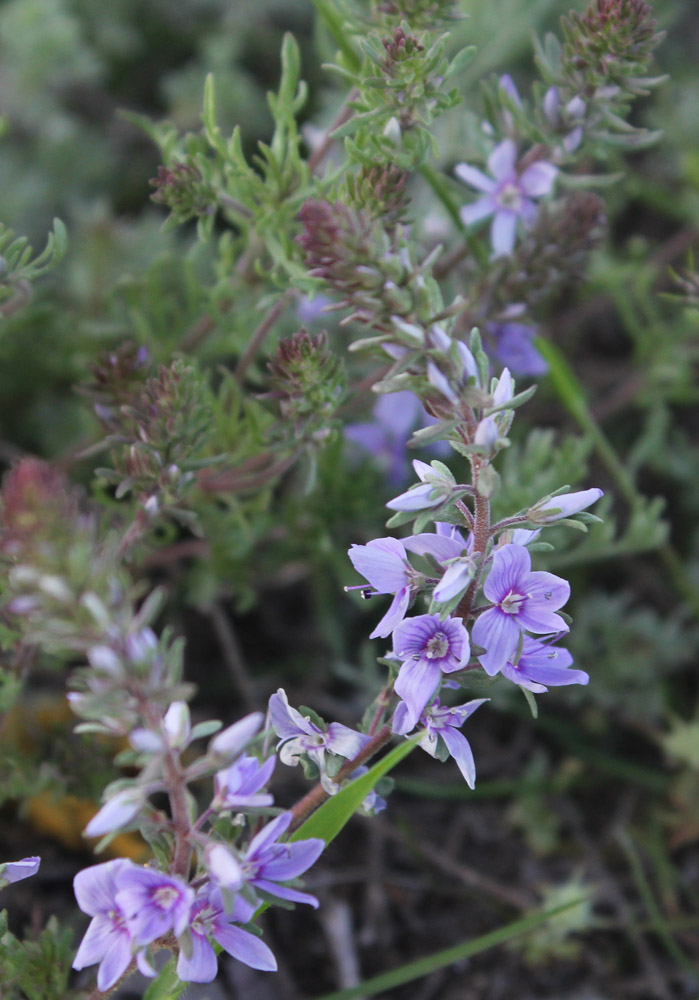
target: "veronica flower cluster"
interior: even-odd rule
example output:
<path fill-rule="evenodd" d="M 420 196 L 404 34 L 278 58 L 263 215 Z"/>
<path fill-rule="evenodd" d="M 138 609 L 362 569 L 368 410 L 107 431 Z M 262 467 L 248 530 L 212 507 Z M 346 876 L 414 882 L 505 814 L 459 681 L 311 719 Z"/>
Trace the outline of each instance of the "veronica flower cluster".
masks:
<path fill-rule="evenodd" d="M 403 736 L 419 730 L 421 744 L 430 754 L 452 755 L 471 788 L 475 780 L 475 767 L 469 743 L 460 731 L 467 718 L 488 699 L 480 698 L 452 706 L 440 702 L 441 690 L 468 688 L 471 671 L 482 670 L 490 679 L 499 676 L 531 693 L 542 693 L 552 686 L 588 683 L 588 674 L 572 667 L 572 655 L 560 645 L 570 627 L 561 611 L 570 597 L 569 582 L 549 572 L 533 569 L 529 546 L 547 525 L 591 517 L 582 512 L 603 495 L 598 488 L 543 497 L 529 508 L 491 525 L 489 499 L 496 486 L 490 462 L 504 444 L 518 402 L 512 377 L 507 369 L 486 388 L 482 380 L 483 360 L 477 336 L 474 340 L 475 353 L 459 341 L 454 355 L 444 330 L 431 340 L 440 347 L 427 363 L 423 392 L 434 397 L 435 389 L 457 417 L 451 426 L 451 443 L 470 458 L 474 482 L 458 484 L 442 462 L 413 462 L 419 482 L 386 504 L 395 513 L 393 523 L 414 520 L 421 527 L 433 522 L 434 531 L 421 530 L 403 538 L 383 537 L 349 548 L 350 561 L 369 584 L 357 586 L 367 599 L 379 594 L 393 596 L 390 605 L 371 633 L 372 638 L 391 639 L 386 661 L 392 664 L 390 683 L 395 703 L 391 724 L 393 732 Z M 427 603 L 426 613 L 409 614 L 420 597 Z M 482 400 L 481 406 L 468 405 L 476 397 Z"/>
<path fill-rule="evenodd" d="M 164 947 L 177 952 L 176 972 L 182 982 L 211 982 L 217 974 L 216 945 L 250 967 L 265 971 L 276 970 L 275 956 L 250 928 L 253 916 L 263 901 L 281 900 L 318 906 L 317 898 L 295 887 L 295 880 L 315 862 L 325 846 L 323 840 L 312 838 L 290 843 L 282 841 L 292 821 L 292 814 L 285 811 L 260 826 L 259 819 L 273 807 L 273 797 L 265 790 L 274 771 L 275 756 L 262 760 L 244 752 L 263 724 L 262 713 L 254 713 L 213 737 L 205 755 L 180 772 L 182 785 L 214 770 L 214 798 L 199 818 L 174 833 L 184 855 L 176 847 L 173 863 L 167 868 L 137 865 L 122 857 L 80 871 L 73 882 L 79 907 L 92 918 L 73 963 L 78 970 L 98 963 L 97 985 L 100 991 L 110 990 L 135 964 L 146 977 L 156 975 L 151 954 Z M 152 776 L 168 772 L 167 761 L 190 745 L 193 738 L 186 704 L 174 703 L 166 714 L 159 731 L 135 728 L 129 742 L 149 762 L 143 770 Z M 164 785 L 162 778 L 113 795 L 87 826 L 86 835 L 96 836 L 126 828 L 139 815 L 148 814 L 147 794 Z M 246 840 L 240 836 L 245 816 L 252 816 L 257 831 Z M 172 825 L 164 816 L 153 815 L 150 820 L 165 834 Z M 222 837 L 220 830 L 229 827 L 232 817 L 239 836 Z M 155 767 L 159 757 L 164 766 Z M 178 865 L 177 854 L 185 860 Z"/>

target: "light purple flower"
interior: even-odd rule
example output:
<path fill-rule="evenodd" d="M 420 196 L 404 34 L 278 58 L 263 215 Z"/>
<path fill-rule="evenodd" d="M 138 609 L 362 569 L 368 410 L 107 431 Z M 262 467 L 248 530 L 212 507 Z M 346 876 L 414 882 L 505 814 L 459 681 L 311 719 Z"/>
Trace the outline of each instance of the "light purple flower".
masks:
<path fill-rule="evenodd" d="M 268 784 L 275 766 L 276 759 L 273 755 L 261 765 L 256 758 L 245 755 L 240 758 L 227 769 L 217 773 L 214 779 L 215 793 L 213 804 L 214 809 L 227 809 L 236 810 L 266 807 L 273 805 L 273 796 L 268 793 L 259 793 Z"/>
<path fill-rule="evenodd" d="M 484 193 L 483 197 L 468 205 L 463 206 L 460 213 L 462 221 L 468 226 L 492 215 L 491 240 L 494 256 L 510 255 L 514 247 L 517 221 L 521 220 L 527 226 L 531 226 L 536 218 L 537 210 L 532 199 L 551 194 L 558 167 L 543 160 L 536 161 L 519 173 L 517 166 L 517 149 L 515 141 L 508 138 L 495 147 L 488 159 L 489 177 L 477 168 L 464 163 L 455 166 L 455 173 L 462 181 Z"/>
<path fill-rule="evenodd" d="M 280 689 L 269 699 L 269 714 L 271 723 L 279 738 L 280 758 L 286 765 L 297 766 L 300 756 L 305 754 L 315 762 L 320 772 L 320 779 L 324 789 L 330 794 L 337 792 L 337 787 L 327 773 L 325 756 L 326 752 L 348 759 L 355 758 L 370 738 L 365 734 L 355 731 L 340 723 L 331 723 L 325 731 L 290 705 L 284 689 Z"/>
<path fill-rule="evenodd" d="M 370 638 L 387 637 L 404 617 L 408 609 L 412 595 L 417 591 L 424 581 L 423 577 L 409 564 L 405 548 L 402 542 L 392 537 L 373 539 L 365 545 L 352 545 L 348 552 L 349 557 L 354 567 L 371 585 L 374 594 L 395 594 L 394 598 L 387 612 L 371 633 Z M 371 596 L 372 592 L 364 590 L 365 596 Z"/>
<path fill-rule="evenodd" d="M 515 544 L 507 544 L 495 550 L 492 560 L 492 568 L 484 586 L 484 593 L 493 606 L 479 615 L 472 630 L 473 642 L 487 651 L 479 657 L 481 665 L 490 676 L 497 674 L 516 651 L 522 632 L 526 630 L 538 634 L 569 631 L 563 618 L 554 613 L 566 603 L 570 595 L 570 587 L 566 580 L 547 572 L 531 570 L 531 555 L 525 547 Z"/>
<path fill-rule="evenodd" d="M 450 708 L 441 705 L 438 699 L 422 714 L 418 724 L 424 727 L 424 732 L 419 741 L 419 745 L 432 756 L 436 756 L 438 741 L 440 736 L 470 787 L 475 788 L 475 765 L 472 752 L 466 737 L 459 731 L 466 719 L 489 699 L 474 699 L 467 703 Z M 396 710 L 394 721 L 398 717 L 398 724 L 402 726 L 404 710 L 402 703 Z"/>
<path fill-rule="evenodd" d="M 422 615 L 404 621 L 395 631 L 393 637 L 393 651 L 395 656 L 403 661 L 393 688 L 407 706 L 399 715 L 400 729 L 396 728 L 395 717 L 393 729 L 402 734 L 412 731 L 425 707 L 437 690 L 444 673 L 450 673 L 461 669 L 468 661 L 470 654 L 468 634 L 460 618 L 450 618 L 442 622 L 438 615 Z"/>
<path fill-rule="evenodd" d="M 39 868 L 41 859 L 37 856 L 31 856 L 16 862 L 7 862 L 0 865 L 0 887 L 19 881 L 32 876 L 36 874 Z"/>
<path fill-rule="evenodd" d="M 534 328 L 525 324 L 515 322 L 487 323 L 485 329 L 488 336 L 483 344 L 490 356 L 519 375 L 529 375 L 536 376 L 545 374 L 548 370 L 548 364 L 532 343 L 536 333 Z"/>
<path fill-rule="evenodd" d="M 435 424 L 436 419 L 427 415 L 415 394 L 407 390 L 399 392 L 381 395 L 372 411 L 372 421 L 350 424 L 345 429 L 345 438 L 373 455 L 378 464 L 386 471 L 389 483 L 394 486 L 401 484 L 406 478 L 408 462 L 406 451 L 406 442 L 414 428 Z M 449 446 L 444 442 L 437 442 L 438 446 Z"/>
<path fill-rule="evenodd" d="M 248 922 L 257 908 L 239 896 L 235 897 L 232 913 L 226 914 L 220 892 L 209 884 L 198 893 L 190 912 L 187 933 L 189 939 L 186 946 L 181 937 L 177 968 L 177 975 L 182 982 L 213 982 L 217 972 L 217 957 L 209 938 L 213 938 L 227 953 L 252 968 L 264 971 L 276 971 L 277 964 L 272 952 L 258 937 L 233 924 Z"/>
<path fill-rule="evenodd" d="M 570 517 L 584 510 L 603 496 L 603 491 L 597 487 L 582 491 L 559 495 L 538 503 L 530 509 L 527 516 L 531 522 L 539 524 L 549 524 L 561 519 Z"/>
<path fill-rule="evenodd" d="M 116 859 L 81 870 L 74 878 L 74 891 L 80 910 L 93 917 L 82 940 L 72 966 L 76 971 L 99 962 L 97 985 L 101 992 L 109 990 L 125 972 L 133 957 L 132 938 L 122 908 L 116 900 L 121 876 L 135 866 L 127 859 Z M 150 974 L 146 959 L 140 953 L 136 956 L 142 972 Z"/>
<path fill-rule="evenodd" d="M 501 669 L 502 676 L 524 688 L 536 693 L 546 692 L 549 686 L 561 686 L 573 684 L 581 684 L 585 685 L 589 683 L 589 676 L 585 671 L 569 669 L 573 660 L 569 651 L 530 637 L 525 637 L 520 657 L 516 664 L 509 660 Z"/>
<path fill-rule="evenodd" d="M 437 533 L 419 533 L 403 540 L 404 547 L 419 556 L 431 556 L 444 570 L 443 576 L 433 591 L 433 599 L 444 604 L 452 600 L 465 590 L 473 577 L 475 565 L 471 557 L 473 542 L 472 535 L 465 539 L 457 527 L 443 522 L 435 522 Z"/>
<path fill-rule="evenodd" d="M 153 869 L 134 866 L 119 874 L 119 890 L 116 895 L 116 901 L 124 915 L 129 932 L 137 944 L 146 945 L 172 930 L 176 936 L 181 934 L 187 925 L 189 912 L 194 899 L 194 891 L 179 878 Z"/>
<path fill-rule="evenodd" d="M 415 471 L 421 481 L 421 485 L 415 486 L 389 501 L 386 505 L 389 509 L 408 512 L 424 510 L 440 505 L 450 496 L 452 484 L 446 478 L 439 475 L 432 466 L 419 460 L 414 460 L 412 464 Z"/>
<path fill-rule="evenodd" d="M 261 891 L 294 902 L 307 903 L 317 909 L 318 901 L 314 896 L 277 883 L 296 879 L 315 863 L 325 846 L 325 842 L 317 838 L 279 844 L 278 839 L 288 829 L 293 817 L 291 811 L 280 815 L 265 826 L 252 840 L 245 854 L 242 865 L 247 883 Z"/>

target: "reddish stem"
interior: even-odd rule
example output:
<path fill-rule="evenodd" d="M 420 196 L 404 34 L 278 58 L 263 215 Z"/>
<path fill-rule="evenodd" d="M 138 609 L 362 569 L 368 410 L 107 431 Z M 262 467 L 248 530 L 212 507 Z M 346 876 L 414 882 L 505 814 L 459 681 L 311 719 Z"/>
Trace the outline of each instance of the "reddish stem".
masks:
<path fill-rule="evenodd" d="M 390 726 L 386 723 L 353 759 L 348 761 L 343 765 L 333 780 L 338 783 L 371 758 L 390 740 L 393 734 Z M 300 826 L 304 819 L 319 807 L 330 796 L 319 782 L 315 787 L 308 792 L 292 809 L 293 819 L 289 829 L 292 831 Z"/>

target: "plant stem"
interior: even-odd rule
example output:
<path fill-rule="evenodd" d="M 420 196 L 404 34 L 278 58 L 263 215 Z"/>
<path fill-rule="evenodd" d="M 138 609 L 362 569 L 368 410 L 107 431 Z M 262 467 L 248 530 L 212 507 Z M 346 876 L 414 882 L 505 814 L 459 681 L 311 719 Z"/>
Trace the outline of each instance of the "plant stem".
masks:
<path fill-rule="evenodd" d="M 390 725 L 385 724 L 372 738 L 354 758 L 348 761 L 341 767 L 334 780 L 338 783 L 374 756 L 393 736 Z M 289 828 L 290 832 L 295 829 L 330 796 L 319 782 L 292 808 L 293 819 Z"/>

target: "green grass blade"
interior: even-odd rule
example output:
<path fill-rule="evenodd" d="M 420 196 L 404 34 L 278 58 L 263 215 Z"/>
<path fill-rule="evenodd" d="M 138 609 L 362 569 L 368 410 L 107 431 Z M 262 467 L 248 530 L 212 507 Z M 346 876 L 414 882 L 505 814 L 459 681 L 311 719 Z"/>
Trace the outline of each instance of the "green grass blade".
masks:
<path fill-rule="evenodd" d="M 437 970 L 506 942 L 531 930 L 560 914 L 586 902 L 585 898 L 516 921 L 489 933 L 433 954 L 367 980 L 355 986 L 325 995 L 314 1000 L 353 1000 L 353 998 L 373 996 L 403 984 L 423 977 Z"/>
<path fill-rule="evenodd" d="M 632 840 L 626 833 L 621 832 L 617 838 L 625 854 L 640 895 L 649 917 L 653 929 L 664 947 L 667 954 L 677 965 L 696 979 L 699 973 L 697 969 L 681 949 L 674 936 L 665 916 L 657 902 L 643 867 L 642 861 Z"/>
<path fill-rule="evenodd" d="M 313 837 L 324 839 L 327 844 L 334 839 L 361 805 L 363 801 L 379 780 L 391 770 L 416 747 L 414 740 L 404 740 L 369 769 L 366 774 L 353 781 L 327 800 L 295 831 L 289 840 L 297 840 Z"/>

